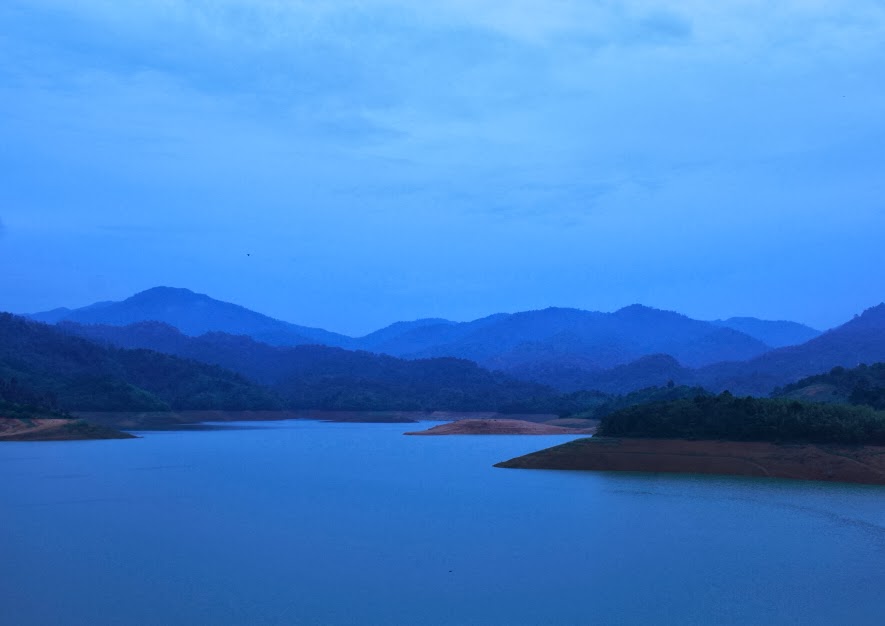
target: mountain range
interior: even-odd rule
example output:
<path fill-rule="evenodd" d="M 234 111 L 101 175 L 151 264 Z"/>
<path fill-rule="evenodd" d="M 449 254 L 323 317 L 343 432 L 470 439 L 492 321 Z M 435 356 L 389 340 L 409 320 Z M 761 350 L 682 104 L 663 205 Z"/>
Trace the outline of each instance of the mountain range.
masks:
<path fill-rule="evenodd" d="M 112 346 L 152 350 L 223 367 L 278 390 L 288 381 L 303 380 L 315 388 L 323 371 L 339 382 L 354 385 L 369 372 L 396 372 L 393 379 L 418 381 L 422 375 L 415 372 L 458 362 L 463 369 L 467 363 L 507 386 L 519 380 L 538 385 L 533 392 L 523 388 L 516 396 L 506 393 L 490 404 L 501 407 L 500 399 L 534 393 L 543 395 L 551 387 L 563 392 L 594 389 L 610 393 L 623 393 L 668 382 L 763 396 L 774 388 L 833 368 L 885 360 L 885 305 L 872 308 L 843 325 L 823 333 L 794 322 L 736 318 L 712 321 L 695 320 L 677 313 L 634 305 L 609 313 L 556 308 L 510 314 L 501 313 L 465 323 L 433 318 L 396 323 L 360 338 L 287 323 L 184 289 L 157 287 L 120 302 L 105 302 L 76 310 L 60 309 L 30 316 L 34 319 L 57 324 L 60 330 Z M 286 396 L 308 396 L 290 386 Z"/>
<path fill-rule="evenodd" d="M 444 358 L 408 361 L 389 356 L 316 345 L 276 347 L 245 337 L 216 332 L 190 338 L 171 326 L 156 322 L 144 322 L 124 327 L 85 325 L 66 322 L 53 326 L 4 313 L 0 314 L 0 400 L 34 404 L 71 411 L 117 411 L 318 409 L 337 410 L 450 410 L 498 411 L 511 404 L 558 397 L 556 390 L 534 383 L 517 380 L 462 359 Z"/>
<path fill-rule="evenodd" d="M 821 333 L 795 322 L 770 322 L 747 317 L 711 322 L 695 320 L 680 314 L 633 304 L 611 314 L 558 307 L 510 314 L 500 313 L 469 322 L 454 322 L 442 319 L 426 319 L 396 323 L 362 337 L 350 337 L 325 330 L 295 325 L 184 289 L 158 287 L 140 293 L 120 302 L 102 302 L 79 309 L 61 309 L 30 315 L 32 319 L 48 323 L 68 322 L 122 326 L 144 321 L 165 322 L 191 337 L 213 332 L 248 336 L 262 343 L 279 346 L 316 344 L 391 355 L 409 359 L 447 356 L 468 359 L 490 368 L 524 375 L 532 371 L 567 368 L 585 372 L 614 367 L 654 353 L 667 353 L 687 366 L 698 367 L 718 362 L 750 359 L 778 346 L 797 344 Z"/>

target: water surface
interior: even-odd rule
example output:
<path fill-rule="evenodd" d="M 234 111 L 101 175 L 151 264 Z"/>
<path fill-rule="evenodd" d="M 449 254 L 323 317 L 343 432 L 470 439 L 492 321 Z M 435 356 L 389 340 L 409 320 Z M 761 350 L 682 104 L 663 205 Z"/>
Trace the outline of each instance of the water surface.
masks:
<path fill-rule="evenodd" d="M 0 623 L 7 624 L 649 624 L 879 624 L 885 611 L 885 493 L 882 487 L 716 477 L 495 469 L 491 464 L 571 438 L 514 436 L 402 437 L 410 424 L 339 424 L 295 421 L 248 424 L 248 428 L 146 433 L 143 439 L 87 442 L 5 443 L 0 448 L 3 530 L 0 534 Z"/>

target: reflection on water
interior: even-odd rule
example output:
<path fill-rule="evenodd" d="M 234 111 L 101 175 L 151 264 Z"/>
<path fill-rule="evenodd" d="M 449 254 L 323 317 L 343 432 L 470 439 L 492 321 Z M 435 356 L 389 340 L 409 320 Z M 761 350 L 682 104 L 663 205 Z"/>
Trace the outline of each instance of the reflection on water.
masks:
<path fill-rule="evenodd" d="M 5 529 L 0 535 L 0 573 L 9 583 L 0 587 L 4 623 L 17 624 L 349 624 L 822 623 L 878 624 L 885 606 L 885 489 L 879 487 L 717 477 L 495 469 L 493 463 L 569 439 L 543 436 L 403 437 L 410 424 L 341 424 L 299 421 L 236 425 L 205 431 L 145 432 L 142 439 L 92 442 L 10 443 L 0 447 L 0 465 L 8 479 L 0 483 Z"/>

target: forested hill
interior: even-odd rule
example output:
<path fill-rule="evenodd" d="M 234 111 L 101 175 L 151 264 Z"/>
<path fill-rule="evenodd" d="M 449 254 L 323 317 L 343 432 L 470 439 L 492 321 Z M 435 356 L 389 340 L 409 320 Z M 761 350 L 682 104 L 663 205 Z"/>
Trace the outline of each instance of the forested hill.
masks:
<path fill-rule="evenodd" d="M 288 407 L 353 410 L 436 410 L 495 411 L 516 403 L 531 405 L 538 399 L 548 400 L 558 396 L 553 389 L 534 383 L 519 381 L 503 374 L 489 371 L 470 361 L 452 358 L 406 360 L 388 356 L 316 345 L 309 346 L 277 347 L 257 342 L 247 336 L 235 336 L 223 333 L 210 333 L 197 337 L 188 337 L 169 325 L 153 322 L 145 322 L 124 327 L 106 326 L 85 326 L 67 323 L 58 327 L 63 331 L 115 346 L 150 349 L 229 368 L 273 389 L 284 399 Z"/>
<path fill-rule="evenodd" d="M 655 402 L 626 408 L 604 417 L 597 432 L 601 436 L 618 437 L 722 439 L 740 441 L 762 441 L 865 444 L 885 445 L 885 414 L 866 407 L 832 404 L 807 403 L 784 399 L 738 398 L 726 392 L 718 396 L 702 396 L 665 402 Z"/>
<path fill-rule="evenodd" d="M 578 378 L 573 375 L 566 380 L 568 389 L 578 380 L 587 388 L 596 389 L 611 393 L 625 393 L 647 386 L 662 385 L 671 380 L 680 385 L 697 385 L 716 392 L 728 390 L 737 395 L 769 396 L 776 388 L 788 385 L 802 378 L 828 372 L 834 367 L 853 368 L 861 364 L 885 361 L 885 305 L 878 305 L 867 310 L 850 321 L 800 345 L 779 348 L 745 361 L 722 362 L 699 368 L 687 367 L 669 355 L 651 355 L 622 366 L 587 373 Z"/>
<path fill-rule="evenodd" d="M 774 389 L 805 377 L 826 372 L 837 366 L 854 367 L 860 364 L 885 361 L 885 304 L 880 304 L 865 311 L 850 321 L 803 344 L 774 350 L 745 362 L 723 363 L 699 369 L 693 378 L 694 382 L 710 389 L 727 389 L 737 394 L 767 395 Z"/>
<path fill-rule="evenodd" d="M 648 354 L 667 353 L 687 366 L 696 367 L 725 360 L 743 360 L 763 353 L 771 347 L 755 335 L 760 333 L 781 345 L 789 339 L 784 322 L 768 322 L 746 318 L 716 322 L 698 321 L 681 314 L 634 304 L 611 313 L 552 307 L 541 310 L 495 314 L 468 322 L 454 322 L 442 319 L 426 319 L 395 323 L 363 337 L 353 337 L 284 322 L 231 303 L 179 288 L 155 287 L 119 302 L 101 302 L 78 309 L 57 309 L 29 316 L 33 319 L 50 323 L 68 322 L 118 326 L 150 321 L 166 322 L 192 337 L 214 332 L 248 336 L 260 342 L 278 346 L 317 344 L 378 353 L 404 358 L 454 357 L 472 360 L 487 368 L 506 371 L 521 377 L 530 372 L 533 380 L 547 384 L 545 370 L 586 371 L 623 365 Z"/>
<path fill-rule="evenodd" d="M 885 410 L 885 363 L 875 363 L 871 365 L 862 364 L 854 368 L 835 367 L 830 372 L 805 378 L 775 390 L 772 396 L 823 402 L 836 402 L 867 405 L 878 410 Z"/>
<path fill-rule="evenodd" d="M 150 411 L 174 409 L 273 409 L 281 407 L 277 395 L 239 375 L 223 368 L 146 350 L 128 350 L 99 345 L 93 342 L 66 334 L 53 327 L 0 312 L 0 379 L 4 388 L 16 390 L 17 395 L 30 395 L 42 404 L 70 411 Z"/>

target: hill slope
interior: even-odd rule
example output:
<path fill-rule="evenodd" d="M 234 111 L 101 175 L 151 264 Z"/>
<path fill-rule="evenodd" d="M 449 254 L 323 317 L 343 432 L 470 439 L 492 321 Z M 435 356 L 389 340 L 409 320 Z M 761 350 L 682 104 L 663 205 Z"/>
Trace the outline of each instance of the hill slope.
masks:
<path fill-rule="evenodd" d="M 826 372 L 837 366 L 854 367 L 860 364 L 885 361 L 885 303 L 865 311 L 850 321 L 803 344 L 774 350 L 743 363 L 721 363 L 699 369 L 696 373 L 696 382 L 708 388 L 719 390 L 728 389 L 738 394 L 766 395 L 775 388 L 794 382 L 804 377 Z"/>
<path fill-rule="evenodd" d="M 195 293 L 190 290 L 166 287 L 157 287 L 137 294 L 121 302 L 102 303 L 75 310 L 57 309 L 52 311 L 30 315 L 31 319 L 53 323 L 68 321 L 83 324 L 98 324 L 120 326 L 146 321 L 159 321 L 172 325 L 188 335 L 195 336 L 214 331 L 250 336 L 260 341 L 274 345 L 299 345 L 303 344 L 348 345 L 352 340 L 348 337 L 320 329 L 304 327 L 277 320 L 237 305 L 216 300 L 208 296 Z"/>
<path fill-rule="evenodd" d="M 796 382 L 775 390 L 772 396 L 819 402 L 834 402 L 866 405 L 878 410 L 885 410 L 885 363 L 875 363 L 869 366 L 864 364 L 854 368 L 835 367 L 828 373 L 804 378 Z"/>
<path fill-rule="evenodd" d="M 728 390 L 737 395 L 767 396 L 776 388 L 791 384 L 800 379 L 830 371 L 834 367 L 855 367 L 859 364 L 885 361 L 885 304 L 868 310 L 846 323 L 800 345 L 776 349 L 744 361 L 726 361 L 698 368 L 686 367 L 669 355 L 653 355 L 642 357 L 625 365 L 583 373 L 578 382 L 583 386 L 611 393 L 626 393 L 647 386 L 667 384 L 671 380 L 680 385 L 699 385 L 716 392 Z"/>
<path fill-rule="evenodd" d="M 145 350 L 127 350 L 102 346 L 87 340 L 66 334 L 53 327 L 0 312 L 0 378 L 4 389 L 11 390 L 19 397 L 31 396 L 44 399 L 44 404 L 66 410 L 141 410 L 150 411 L 174 409 L 235 409 L 277 408 L 280 402 L 273 394 L 238 375 L 222 368 Z"/>
<path fill-rule="evenodd" d="M 743 360 L 762 354 L 769 349 L 765 344 L 743 333 L 674 313 L 634 305 L 612 313 L 604 313 L 552 308 L 509 315 L 502 314 L 467 323 L 430 325 L 400 335 L 395 342 L 380 345 L 377 349 L 408 358 L 452 356 L 473 360 L 486 367 L 501 370 L 566 389 L 579 388 L 581 374 L 625 364 L 650 354 L 665 353 L 690 366 L 700 366 L 726 360 Z"/>
<path fill-rule="evenodd" d="M 539 397 L 548 398 L 556 395 L 553 389 L 540 385 L 516 380 L 502 374 L 489 371 L 469 361 L 452 358 L 405 360 L 390 356 L 316 345 L 285 347 L 270 346 L 244 336 L 210 333 L 197 337 L 188 337 L 169 325 L 151 322 L 122 327 L 104 326 L 84 326 L 68 323 L 60 325 L 60 330 L 109 344 L 131 348 L 146 348 L 225 367 L 271 387 L 285 399 L 287 406 L 302 409 L 465 410 L 495 411 L 517 402 L 527 402 Z"/>
<path fill-rule="evenodd" d="M 777 348 L 802 344 L 820 335 L 822 332 L 805 325 L 790 321 L 770 321 L 749 317 L 733 317 L 725 320 L 716 320 L 711 323 L 715 325 L 730 328 L 755 338 L 773 348 Z"/>
<path fill-rule="evenodd" d="M 566 388 L 575 388 L 575 380 L 581 373 L 622 365 L 649 354 L 668 353 L 687 366 L 696 367 L 727 360 L 743 360 L 763 353 L 770 348 L 758 339 L 722 324 L 694 320 L 676 313 L 635 305 L 610 313 L 554 308 L 510 314 L 497 314 L 469 322 L 457 323 L 442 319 L 425 319 L 396 323 L 359 338 L 291 324 L 184 289 L 159 287 L 139 293 L 121 302 L 102 302 L 76 310 L 58 309 L 29 316 L 37 321 L 122 326 L 148 321 L 160 321 L 175 327 L 191 337 L 213 332 L 248 336 L 260 342 L 278 346 L 315 344 L 363 350 L 405 358 L 457 357 L 474 361 L 488 368 L 502 370 Z"/>

